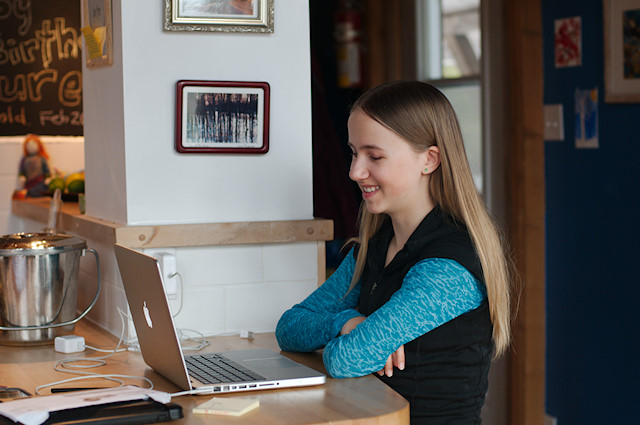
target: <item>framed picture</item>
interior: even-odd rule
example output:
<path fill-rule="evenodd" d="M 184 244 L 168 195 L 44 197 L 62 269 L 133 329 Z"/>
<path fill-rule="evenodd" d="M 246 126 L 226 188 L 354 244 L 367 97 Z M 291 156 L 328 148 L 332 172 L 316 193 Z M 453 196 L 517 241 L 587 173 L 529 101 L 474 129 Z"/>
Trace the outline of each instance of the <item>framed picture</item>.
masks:
<path fill-rule="evenodd" d="M 637 29 L 640 24 L 640 0 L 604 0 L 603 4 L 604 26 L 604 50 L 605 102 L 613 103 L 632 102 L 640 102 L 640 34 Z"/>
<path fill-rule="evenodd" d="M 165 9 L 164 30 L 169 31 L 207 31 L 273 33 L 274 29 L 274 0 L 164 0 Z"/>
<path fill-rule="evenodd" d="M 265 154 L 269 148 L 269 108 L 270 88 L 267 82 L 192 81 L 182 80 L 177 82 L 176 150 L 182 153 L 246 153 Z"/>
<path fill-rule="evenodd" d="M 571 18 L 556 19 L 554 22 L 554 40 L 555 62 L 555 67 L 560 68 L 573 67 L 582 65 L 582 25 L 580 16 L 570 17 Z"/>
<path fill-rule="evenodd" d="M 83 34 L 85 42 L 86 64 L 89 68 L 109 65 L 113 64 L 113 44 L 112 25 L 111 0 L 82 0 L 83 27 L 81 30 Z"/>

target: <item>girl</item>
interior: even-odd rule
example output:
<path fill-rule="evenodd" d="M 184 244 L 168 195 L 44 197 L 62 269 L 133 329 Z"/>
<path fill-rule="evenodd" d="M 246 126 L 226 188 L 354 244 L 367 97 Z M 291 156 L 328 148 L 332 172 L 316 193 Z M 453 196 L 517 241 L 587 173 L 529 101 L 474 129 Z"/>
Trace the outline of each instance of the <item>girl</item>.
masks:
<path fill-rule="evenodd" d="M 411 424 L 480 424 L 480 414 L 488 384 L 488 374 L 491 358 L 504 352 L 509 342 L 509 270 L 498 233 L 474 185 L 455 112 L 444 95 L 432 86 L 422 82 L 400 81 L 385 84 L 367 92 L 354 103 L 348 123 L 349 143 L 353 156 L 349 176 L 361 187 L 363 200 L 357 242 L 334 274 L 305 300 L 284 313 L 277 326 L 276 335 L 281 349 L 292 351 L 311 351 L 324 348 L 323 360 L 329 375 L 338 378 L 355 377 L 377 372 L 377 376 L 409 401 Z"/>

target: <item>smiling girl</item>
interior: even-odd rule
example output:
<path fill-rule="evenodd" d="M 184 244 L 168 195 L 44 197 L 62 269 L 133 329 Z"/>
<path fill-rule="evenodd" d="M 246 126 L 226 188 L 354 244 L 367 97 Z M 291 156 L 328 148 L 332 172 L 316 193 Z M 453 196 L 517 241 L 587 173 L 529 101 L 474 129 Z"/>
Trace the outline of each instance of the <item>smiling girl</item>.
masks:
<path fill-rule="evenodd" d="M 328 373 L 335 378 L 355 377 L 373 373 L 409 401 L 411 424 L 478 424 L 488 385 L 488 373 L 492 357 L 500 356 L 507 348 L 509 339 L 510 271 L 498 233 L 473 182 L 455 112 L 443 94 L 429 84 L 412 81 L 400 81 L 382 85 L 367 92 L 354 103 L 348 123 L 349 143 L 353 156 L 349 175 L 360 187 L 362 194 L 359 237 L 336 272 L 306 299 L 283 314 L 275 332 L 282 350 L 312 351 L 324 348 L 323 359 Z"/>

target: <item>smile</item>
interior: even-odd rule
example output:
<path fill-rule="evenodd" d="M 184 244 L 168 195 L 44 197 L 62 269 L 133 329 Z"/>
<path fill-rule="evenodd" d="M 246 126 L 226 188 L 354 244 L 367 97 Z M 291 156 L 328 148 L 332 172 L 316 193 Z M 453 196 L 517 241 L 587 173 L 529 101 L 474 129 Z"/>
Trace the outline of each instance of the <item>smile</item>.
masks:
<path fill-rule="evenodd" d="M 362 190 L 367 193 L 371 193 L 376 191 L 380 189 L 380 187 L 378 186 L 371 186 L 369 187 L 363 187 Z"/>

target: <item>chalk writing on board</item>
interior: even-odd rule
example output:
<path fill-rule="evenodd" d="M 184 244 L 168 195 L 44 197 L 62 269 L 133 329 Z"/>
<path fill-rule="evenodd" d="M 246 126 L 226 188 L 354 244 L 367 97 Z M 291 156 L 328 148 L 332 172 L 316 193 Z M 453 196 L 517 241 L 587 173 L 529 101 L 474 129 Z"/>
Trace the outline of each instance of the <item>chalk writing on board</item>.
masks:
<path fill-rule="evenodd" d="M 82 42 L 80 34 L 80 12 L 77 0 L 57 0 L 53 2 L 38 0 L 0 0 L 0 116 L 0 135 L 28 133 L 82 135 L 82 84 L 81 61 Z"/>
<path fill-rule="evenodd" d="M 0 0 L 0 21 L 12 17 L 17 21 L 18 25 L 17 29 L 20 36 L 24 36 L 31 26 L 32 19 L 31 0 Z"/>

